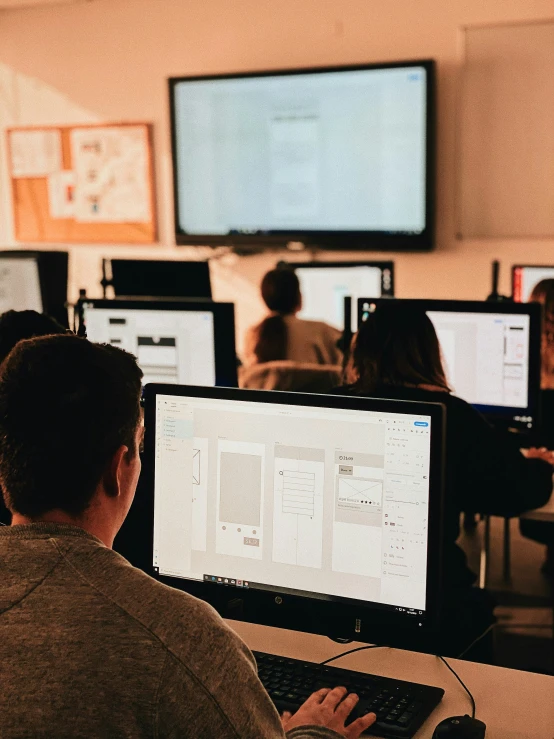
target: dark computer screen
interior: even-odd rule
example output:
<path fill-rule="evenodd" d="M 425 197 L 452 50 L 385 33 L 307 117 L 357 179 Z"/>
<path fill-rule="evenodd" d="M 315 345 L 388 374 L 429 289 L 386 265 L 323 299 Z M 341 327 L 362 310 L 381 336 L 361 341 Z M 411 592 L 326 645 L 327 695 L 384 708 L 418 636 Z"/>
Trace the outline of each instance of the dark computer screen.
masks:
<path fill-rule="evenodd" d="M 209 263 L 205 261 L 136 260 L 120 259 L 111 259 L 108 268 L 111 268 L 111 284 L 117 297 L 127 296 L 148 297 L 205 298 L 212 298 Z"/>

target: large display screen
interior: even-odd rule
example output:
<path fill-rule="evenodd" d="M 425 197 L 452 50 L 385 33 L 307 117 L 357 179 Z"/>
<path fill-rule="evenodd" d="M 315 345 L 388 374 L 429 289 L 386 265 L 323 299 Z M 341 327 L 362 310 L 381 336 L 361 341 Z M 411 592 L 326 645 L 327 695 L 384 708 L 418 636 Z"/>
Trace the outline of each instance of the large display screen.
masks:
<path fill-rule="evenodd" d="M 347 247 L 431 248 L 432 244 L 433 62 L 418 62 L 350 68 L 305 70 L 258 74 L 172 79 L 170 83 L 172 118 L 177 242 L 184 243 L 243 241 L 265 238 L 305 241 Z"/>

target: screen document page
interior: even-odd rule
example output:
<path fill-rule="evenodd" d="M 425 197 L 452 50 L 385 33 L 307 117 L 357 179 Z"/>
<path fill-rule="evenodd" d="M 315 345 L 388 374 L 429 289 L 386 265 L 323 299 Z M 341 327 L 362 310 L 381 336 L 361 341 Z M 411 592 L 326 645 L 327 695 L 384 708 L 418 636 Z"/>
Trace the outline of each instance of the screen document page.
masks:
<path fill-rule="evenodd" d="M 87 338 L 94 342 L 112 344 L 135 355 L 144 374 L 143 383 L 164 383 L 214 386 L 216 378 L 215 371 L 214 327 L 213 313 L 208 311 L 134 310 L 117 308 L 103 309 L 85 305 L 84 310 Z"/>
<path fill-rule="evenodd" d="M 428 315 L 435 327 L 439 340 L 448 383 L 455 394 L 474 405 L 493 406 L 503 406 L 513 408 L 528 408 L 528 398 L 530 319 L 528 315 L 484 313 L 464 313 L 428 311 Z"/>
<path fill-rule="evenodd" d="M 352 297 L 352 306 L 357 306 L 359 297 L 380 297 L 382 292 L 382 272 L 380 268 L 368 266 L 354 266 L 356 267 L 304 268 L 297 268 L 295 272 L 299 279 L 303 302 L 299 317 L 305 319 L 324 321 L 340 330 L 344 330 L 344 297 Z M 353 310 L 351 330 L 355 330 L 356 317 Z"/>
<path fill-rule="evenodd" d="M 175 134 L 179 226 L 188 234 L 256 233 L 277 230 L 376 231 L 420 234 L 425 229 L 426 177 L 426 119 L 427 73 L 424 67 L 401 68 L 206 80 L 185 80 L 175 85 Z"/>
<path fill-rule="evenodd" d="M 0 258 L 0 314 L 10 310 L 34 310 L 40 313 L 43 311 L 38 265 L 36 259 Z"/>
<path fill-rule="evenodd" d="M 316 597 L 340 596 L 418 611 L 425 611 L 430 451 L 430 420 L 429 416 L 389 414 L 159 395 L 156 399 L 154 566 L 161 574 L 237 586 L 302 591 Z"/>

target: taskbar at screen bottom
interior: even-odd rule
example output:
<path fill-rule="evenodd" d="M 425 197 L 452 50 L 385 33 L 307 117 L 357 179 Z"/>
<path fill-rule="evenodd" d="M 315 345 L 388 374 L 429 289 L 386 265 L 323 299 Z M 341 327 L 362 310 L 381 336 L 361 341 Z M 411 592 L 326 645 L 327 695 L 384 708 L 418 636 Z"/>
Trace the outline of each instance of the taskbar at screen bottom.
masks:
<path fill-rule="evenodd" d="M 208 573 L 198 577 L 188 577 L 172 572 L 162 572 L 156 565 L 153 569 L 155 577 L 170 580 L 172 585 L 186 591 L 190 590 L 184 583 L 190 584 L 194 591 L 196 596 L 209 601 L 209 594 L 216 592 L 223 588 L 239 592 L 233 593 L 233 597 L 239 597 L 241 592 L 258 593 L 271 596 L 277 605 L 284 605 L 287 599 L 298 599 L 311 602 L 315 605 L 329 604 L 373 611 L 376 620 L 387 624 L 388 619 L 392 616 L 413 626 L 425 627 L 429 615 L 427 611 L 411 607 L 400 606 L 321 593 L 274 586 L 264 583 L 259 583 L 254 581 Z M 198 588 L 205 589 L 206 597 L 198 594 Z"/>

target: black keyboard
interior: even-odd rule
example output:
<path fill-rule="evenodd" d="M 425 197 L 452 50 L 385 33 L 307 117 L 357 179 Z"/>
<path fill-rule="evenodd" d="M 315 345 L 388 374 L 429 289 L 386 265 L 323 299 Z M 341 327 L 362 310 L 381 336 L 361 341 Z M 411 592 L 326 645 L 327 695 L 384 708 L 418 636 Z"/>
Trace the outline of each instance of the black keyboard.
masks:
<path fill-rule="evenodd" d="M 371 711 L 377 715 L 377 722 L 369 729 L 369 733 L 392 739 L 410 739 L 442 699 L 445 691 L 441 688 L 391 679 L 359 672 L 287 658 L 254 651 L 260 679 L 278 710 L 295 712 L 312 693 L 322 688 L 345 687 L 359 696 L 360 700 L 351 715 L 351 721 Z"/>

